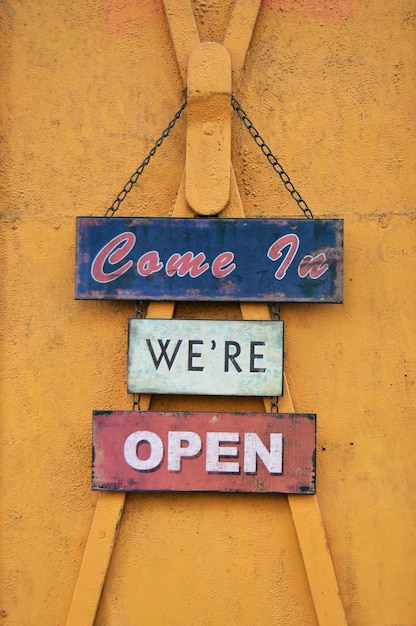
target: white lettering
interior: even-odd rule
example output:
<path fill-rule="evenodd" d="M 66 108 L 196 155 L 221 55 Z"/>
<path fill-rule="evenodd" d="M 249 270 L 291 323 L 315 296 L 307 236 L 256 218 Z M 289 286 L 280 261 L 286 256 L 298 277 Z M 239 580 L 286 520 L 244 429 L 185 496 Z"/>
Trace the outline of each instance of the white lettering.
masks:
<path fill-rule="evenodd" d="M 152 431 L 136 431 L 128 436 L 124 445 L 124 459 L 134 469 L 140 471 L 149 471 L 158 469 L 162 463 L 164 455 L 164 445 L 160 436 Z M 240 444 L 240 432 L 207 432 L 205 450 L 206 454 L 205 465 L 206 471 L 210 473 L 240 473 L 239 452 L 237 445 L 227 446 L 222 444 L 229 443 Z M 247 474 L 258 474 L 257 458 L 261 459 L 265 467 L 270 474 L 282 474 L 283 438 L 281 433 L 270 433 L 270 450 L 266 446 L 256 433 L 244 433 L 244 452 L 243 471 Z M 192 431 L 168 431 L 167 436 L 167 470 L 171 472 L 182 472 L 182 458 L 197 458 L 204 449 L 200 435 Z M 150 447 L 145 459 L 139 455 L 139 447 L 143 443 Z M 236 461 L 224 461 L 233 457 Z"/>
<path fill-rule="evenodd" d="M 168 471 L 181 472 L 181 457 L 194 457 L 198 455 L 202 448 L 202 443 L 198 434 L 191 431 L 174 431 L 168 433 Z M 182 448 L 182 442 L 186 442 L 187 446 Z"/>
<path fill-rule="evenodd" d="M 270 450 L 268 450 L 256 433 L 245 433 L 244 440 L 244 472 L 250 474 L 257 474 L 257 455 L 262 460 L 266 468 L 270 474 L 277 474 L 282 473 L 282 449 L 283 445 L 281 433 L 270 433 Z"/>
<path fill-rule="evenodd" d="M 124 457 L 127 463 L 134 469 L 141 471 L 147 471 L 155 469 L 161 464 L 163 457 L 163 443 L 161 439 L 156 433 L 149 431 L 136 431 L 127 438 L 124 445 Z M 145 441 L 150 447 L 150 453 L 147 459 L 140 459 L 138 456 L 138 446 Z"/>
<path fill-rule="evenodd" d="M 220 457 L 238 457 L 238 451 L 236 446 L 226 446 L 222 447 L 220 443 L 229 442 L 239 443 L 239 433 L 235 432 L 208 432 L 206 436 L 207 449 L 206 450 L 206 468 L 207 472 L 239 473 L 239 462 L 229 462 L 219 461 Z"/>

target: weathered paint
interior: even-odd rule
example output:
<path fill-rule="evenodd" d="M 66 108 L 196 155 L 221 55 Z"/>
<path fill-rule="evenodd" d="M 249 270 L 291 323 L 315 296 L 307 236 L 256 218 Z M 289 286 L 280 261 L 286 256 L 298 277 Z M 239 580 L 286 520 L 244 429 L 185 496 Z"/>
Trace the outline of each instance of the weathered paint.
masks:
<path fill-rule="evenodd" d="M 192 491 L 311 494 L 315 493 L 315 416 L 294 414 L 200 412 L 107 412 L 95 411 L 93 415 L 93 489 L 115 491 Z"/>
<path fill-rule="evenodd" d="M 127 385 L 129 393 L 187 394 L 226 396 L 273 396 L 282 394 L 283 376 L 283 321 L 180 320 L 129 319 L 129 330 Z"/>
<path fill-rule="evenodd" d="M 211 623 L 316 625 L 315 601 L 329 612 L 331 601 L 326 568 L 314 568 L 320 584 L 313 600 L 305 571 L 316 564 L 317 540 L 323 533 L 311 512 L 317 500 L 349 626 L 413 624 L 415 613 L 416 542 L 413 512 L 416 367 L 413 348 L 416 305 L 414 294 L 416 181 L 414 175 L 416 120 L 414 113 L 416 43 L 414 0 L 319 1 L 263 0 L 237 96 L 319 218 L 345 218 L 344 304 L 335 306 L 288 304 L 281 307 L 285 328 L 285 368 L 296 412 L 317 412 L 317 497 L 223 494 L 128 494 L 96 618 L 96 626 L 142 623 L 196 625 Z M 1 288 L 2 357 L 1 430 L 1 503 L 2 555 L 0 561 L 1 608 L 4 624 L 65 624 L 90 530 L 100 550 L 84 562 L 91 586 L 114 537 L 107 525 L 91 526 L 100 499 L 104 518 L 125 494 L 91 493 L 91 409 L 131 410 L 131 399 L 126 393 L 127 317 L 135 315 L 132 302 L 73 301 L 75 216 L 102 215 L 185 98 L 162 4 L 158 0 L 8 1 L 1 2 L 2 96 L 1 242 L 3 277 Z M 246 214 L 252 218 L 303 217 L 235 114 L 233 124 L 233 162 Z M 186 114 L 179 122 L 121 207 L 122 216 L 170 216 L 185 164 Z M 261 399 L 162 397 L 152 398 L 152 410 L 262 411 Z M 223 42 L 232 2 L 192 1 L 201 39 Z M 240 317 L 236 304 L 180 303 L 176 307 L 178 317 Z M 304 520 L 302 540 L 310 549 L 301 553 L 291 511 Z M 279 410 L 292 412 L 286 392 L 279 401 Z M 74 624 L 85 624 L 85 612 Z"/>
<path fill-rule="evenodd" d="M 79 217 L 77 221 L 76 296 L 80 299 L 122 299 L 240 301 L 307 302 L 342 303 L 343 273 L 343 220 L 220 219 L 100 218 Z"/>

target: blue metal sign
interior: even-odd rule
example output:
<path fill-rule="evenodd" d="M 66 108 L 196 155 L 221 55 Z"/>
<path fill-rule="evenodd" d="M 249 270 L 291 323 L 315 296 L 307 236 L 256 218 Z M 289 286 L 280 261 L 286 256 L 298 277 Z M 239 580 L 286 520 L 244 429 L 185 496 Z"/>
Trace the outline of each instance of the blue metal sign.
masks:
<path fill-rule="evenodd" d="M 341 303 L 342 299 L 343 245 L 343 220 L 270 219 L 168 218 L 110 218 L 78 217 L 77 224 L 76 299 L 243 301 Z"/>

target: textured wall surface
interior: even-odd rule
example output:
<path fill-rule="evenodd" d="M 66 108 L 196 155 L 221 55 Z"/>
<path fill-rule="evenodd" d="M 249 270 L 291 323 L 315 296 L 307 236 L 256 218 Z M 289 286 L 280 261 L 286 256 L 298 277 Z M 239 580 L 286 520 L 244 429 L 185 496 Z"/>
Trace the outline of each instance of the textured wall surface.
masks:
<path fill-rule="evenodd" d="M 132 402 L 126 390 L 127 317 L 134 317 L 134 303 L 74 301 L 75 216 L 102 215 L 186 98 L 161 0 L 5 0 L 0 4 L 1 50 L 1 163 L 0 167 L 1 251 L 1 503 L 0 621 L 11 626 L 65 625 L 98 495 L 91 491 L 91 410 L 131 410 Z M 349 626 L 415 626 L 416 622 L 415 461 L 415 263 L 416 49 L 414 0 L 263 0 L 237 97 L 318 218 L 345 219 L 344 305 L 282 304 L 285 327 L 285 370 L 297 412 L 317 413 L 317 498 Z M 314 626 L 317 620 L 286 496 L 207 494 L 129 494 L 96 618 L 99 626 L 174 625 Z M 233 161 L 246 215 L 254 217 L 303 216 L 235 114 L 233 113 Z M 121 215 L 170 216 L 185 162 L 186 114 L 179 122 L 120 208 Z M 175 397 L 153 397 L 151 409 L 262 411 L 262 399 Z M 233 4 L 231 0 L 192 0 L 201 40 L 222 41 Z M 240 318 L 238 305 L 177 304 L 175 317 Z"/>

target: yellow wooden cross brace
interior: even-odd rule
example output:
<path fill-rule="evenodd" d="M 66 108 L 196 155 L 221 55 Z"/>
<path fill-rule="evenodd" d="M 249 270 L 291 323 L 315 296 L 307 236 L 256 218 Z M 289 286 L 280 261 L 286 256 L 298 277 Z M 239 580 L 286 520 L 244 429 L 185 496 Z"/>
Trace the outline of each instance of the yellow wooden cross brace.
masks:
<path fill-rule="evenodd" d="M 172 214 L 177 217 L 193 217 L 197 215 L 216 215 L 220 212 L 222 217 L 244 217 L 244 212 L 230 157 L 231 129 L 231 90 L 236 91 L 262 0 L 236 0 L 223 43 L 200 42 L 190 0 L 163 0 L 178 63 L 188 97 L 188 117 L 186 165 Z M 316 496 L 288 495 L 288 500 L 314 603 L 317 619 L 320 626 L 347 626 Z M 95 512 L 92 522 L 67 621 L 67 626 L 92 626 L 94 621 L 125 502 L 126 494 L 102 492 L 98 496 Z M 240 303 L 243 319 L 270 319 L 270 313 L 267 304 Z M 173 317 L 175 304 L 171 302 L 151 302 L 146 316 L 168 319 Z M 280 410 L 295 412 L 286 376 L 284 380 L 285 389 Z M 152 398 L 148 395 L 141 395 L 141 410 L 148 410 Z M 270 399 L 265 399 L 265 408 L 269 411 Z"/>

